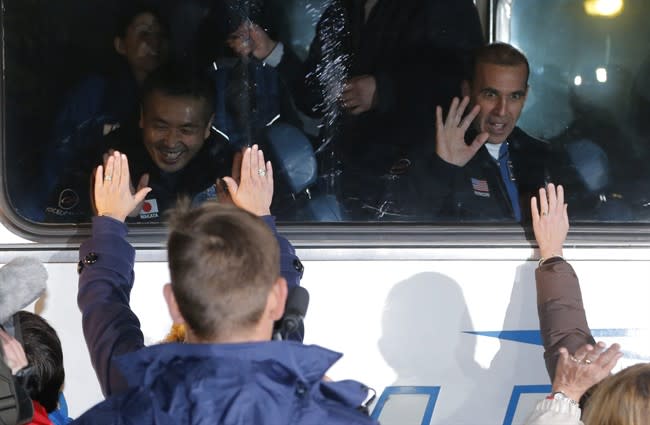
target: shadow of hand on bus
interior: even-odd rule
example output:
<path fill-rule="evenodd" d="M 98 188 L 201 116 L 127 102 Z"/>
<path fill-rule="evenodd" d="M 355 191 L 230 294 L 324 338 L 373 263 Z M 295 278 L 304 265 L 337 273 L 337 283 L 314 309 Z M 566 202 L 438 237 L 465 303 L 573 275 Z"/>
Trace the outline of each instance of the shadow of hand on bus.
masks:
<path fill-rule="evenodd" d="M 473 329 L 465 299 L 458 283 L 446 276 L 438 273 L 421 273 L 397 284 L 388 294 L 382 319 L 382 336 L 378 343 L 381 354 L 398 376 L 393 386 L 441 386 L 433 415 L 434 423 L 464 423 L 461 418 L 467 418 L 467 402 L 472 399 L 474 391 L 483 391 L 490 377 L 474 360 L 476 337 L 462 332 Z M 379 419 L 383 425 L 411 423 L 420 424 L 423 419 L 427 396 L 394 396 L 385 404 Z"/>
<path fill-rule="evenodd" d="M 388 295 L 382 319 L 382 336 L 378 344 L 381 354 L 398 376 L 392 386 L 415 386 L 440 387 L 430 424 L 477 424 L 494 422 L 494 412 L 502 406 L 505 412 L 515 385 L 548 385 L 541 349 L 534 338 L 539 327 L 536 309 L 536 294 L 533 262 L 527 262 L 517 268 L 505 314 L 502 308 L 506 301 L 487 297 L 483 301 L 484 314 L 504 315 L 502 328 L 476 328 L 472 322 L 463 293 L 458 283 L 447 276 L 437 273 L 421 273 L 397 284 Z M 384 405 L 379 418 L 383 425 L 411 423 L 419 425 L 423 421 L 427 396 L 392 396 Z M 477 338 L 482 338 L 488 345 L 477 351 Z M 496 348 L 490 361 L 489 345 Z M 485 360 L 483 366 L 476 361 L 481 358 Z M 522 406 L 521 411 L 527 413 L 528 406 Z M 470 332 L 483 333 L 487 336 L 478 336 Z M 505 292 L 495 290 L 495 297 Z"/>
<path fill-rule="evenodd" d="M 528 261 L 517 267 L 508 306 L 505 313 L 502 329 L 501 346 L 490 367 L 502 379 L 506 379 L 516 384 L 548 384 L 547 379 L 540 383 L 540 377 L 545 378 L 543 352 L 540 348 L 538 333 L 539 329 L 539 322 L 537 312 L 537 301 L 535 277 L 536 262 Z"/>

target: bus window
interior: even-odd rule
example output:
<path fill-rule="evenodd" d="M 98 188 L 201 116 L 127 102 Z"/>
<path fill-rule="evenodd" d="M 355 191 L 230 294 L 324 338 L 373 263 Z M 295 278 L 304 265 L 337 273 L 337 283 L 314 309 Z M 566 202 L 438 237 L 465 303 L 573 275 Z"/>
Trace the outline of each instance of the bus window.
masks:
<path fill-rule="evenodd" d="M 231 174 L 232 157 L 239 149 L 257 142 L 275 167 L 276 189 L 272 213 L 283 223 L 413 223 L 478 226 L 487 223 L 526 224 L 529 197 L 545 180 L 565 184 L 573 223 L 646 222 L 649 200 L 646 194 L 649 127 L 643 113 L 648 102 L 650 61 L 643 18 L 650 8 L 642 0 L 525 2 L 521 0 L 478 2 L 481 11 L 494 10 L 496 39 L 513 44 L 525 54 L 530 65 L 529 88 L 517 130 L 502 140 L 492 140 L 474 156 L 489 165 L 492 177 L 478 176 L 436 154 L 436 105 L 447 115 L 452 97 L 473 91 L 462 84 L 473 77 L 472 52 L 485 42 L 477 8 L 472 0 L 433 2 L 379 0 L 362 3 L 343 0 L 242 0 L 134 1 L 64 0 L 51 4 L 28 0 L 6 0 L 3 14 L 5 77 L 4 164 L 7 201 L 20 218 L 39 224 L 85 224 L 91 218 L 90 176 L 105 150 L 118 147 L 131 157 L 133 187 L 146 183 L 155 188 L 147 201 L 129 219 L 134 223 L 158 222 L 180 193 L 197 202 L 225 198 L 219 178 Z M 210 96 L 199 95 L 215 116 L 192 125 L 173 125 L 147 112 L 159 103 L 142 100 L 167 89 L 144 83 L 172 68 L 181 75 L 200 75 L 203 89 L 209 84 Z M 526 153 L 527 162 L 504 154 L 522 144 L 544 146 L 544 154 Z M 486 112 L 478 117 L 499 132 L 504 123 L 490 120 Z M 202 149 L 188 151 L 185 137 L 196 137 Z M 466 132 L 468 142 L 479 127 L 473 123 Z M 447 183 L 457 179 L 461 175 L 463 191 Z M 545 142 L 521 136 L 524 132 Z"/>
<path fill-rule="evenodd" d="M 646 41 L 650 35 L 646 20 L 650 12 L 650 3 L 640 0 L 590 0 L 582 1 L 560 0 L 533 2 L 518 0 L 503 0 L 497 4 L 497 37 L 518 47 L 526 53 L 531 64 L 530 88 L 528 101 L 520 122 L 522 127 L 531 134 L 549 141 L 567 160 L 563 167 L 560 181 L 567 186 L 572 223 L 581 221 L 604 222 L 624 222 L 647 221 L 650 196 L 647 163 L 650 153 L 648 121 L 646 117 L 650 86 L 650 47 Z"/>

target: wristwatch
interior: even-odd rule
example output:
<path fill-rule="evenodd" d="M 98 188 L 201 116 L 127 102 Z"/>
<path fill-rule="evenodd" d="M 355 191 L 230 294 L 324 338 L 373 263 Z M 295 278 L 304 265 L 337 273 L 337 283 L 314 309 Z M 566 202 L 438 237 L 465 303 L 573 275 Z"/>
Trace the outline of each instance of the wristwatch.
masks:
<path fill-rule="evenodd" d="M 557 391 L 548 396 L 547 399 L 556 400 L 566 402 L 577 407 L 579 407 L 579 402 L 568 397 L 567 395 L 560 391 Z"/>

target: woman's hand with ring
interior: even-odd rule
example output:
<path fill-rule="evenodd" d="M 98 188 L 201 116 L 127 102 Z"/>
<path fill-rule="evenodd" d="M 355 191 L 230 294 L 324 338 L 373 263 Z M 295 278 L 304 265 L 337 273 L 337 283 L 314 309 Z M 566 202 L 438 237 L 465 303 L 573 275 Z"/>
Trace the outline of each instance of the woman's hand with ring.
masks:
<path fill-rule="evenodd" d="M 539 188 L 539 207 L 537 197 L 531 197 L 531 211 L 534 234 L 540 250 L 541 257 L 545 259 L 555 256 L 562 256 L 562 248 L 568 232 L 569 224 L 567 210 L 567 206 L 564 202 L 564 191 L 561 185 L 556 187 L 551 183 L 545 188 Z"/>
<path fill-rule="evenodd" d="M 144 200 L 146 196 L 152 189 L 148 187 L 139 188 L 138 193 L 133 193 L 127 157 L 119 152 L 115 151 L 107 155 L 103 166 L 98 166 L 95 172 L 94 187 L 94 204 L 97 211 L 97 215 L 104 216 L 108 216 L 117 220 L 124 222 L 129 213 L 135 209 Z"/>
<path fill-rule="evenodd" d="M 265 162 L 263 153 L 256 144 L 251 147 L 245 149 L 241 164 L 241 173 L 239 182 L 229 176 L 222 179 L 226 183 L 230 197 L 235 205 L 254 214 L 259 216 L 270 215 L 270 207 L 273 195 L 273 176 L 272 167 L 270 161 Z"/>
<path fill-rule="evenodd" d="M 560 348 L 556 372 L 553 382 L 553 392 L 562 392 L 572 400 L 579 401 L 583 394 L 591 387 L 607 377 L 622 355 L 619 344 L 614 344 L 605 350 L 605 343 L 599 342 L 595 347 L 591 345 L 586 345 L 577 350 L 574 355 L 569 355 L 568 351 L 564 348 Z"/>

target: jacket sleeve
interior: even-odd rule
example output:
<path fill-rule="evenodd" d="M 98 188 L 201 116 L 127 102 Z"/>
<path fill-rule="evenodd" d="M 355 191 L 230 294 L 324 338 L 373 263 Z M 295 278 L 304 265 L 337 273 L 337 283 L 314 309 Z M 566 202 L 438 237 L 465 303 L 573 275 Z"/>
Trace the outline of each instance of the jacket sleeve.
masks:
<path fill-rule="evenodd" d="M 287 282 L 289 290 L 300 285 L 300 281 L 302 277 L 304 268 L 301 262 L 295 252 L 295 250 L 291 243 L 285 238 L 283 236 L 279 235 L 275 226 L 275 219 L 271 216 L 263 216 L 262 218 L 272 231 L 278 242 L 280 250 L 280 270 L 281 276 L 285 278 Z"/>
<path fill-rule="evenodd" d="M 307 58 L 304 61 L 293 51 L 289 45 L 284 45 L 284 52 L 281 60 L 277 68 L 283 85 L 285 86 L 293 101 L 299 110 L 306 115 L 313 118 L 319 117 L 322 113 L 323 93 L 317 77 L 317 69 L 321 56 L 321 44 L 317 35 L 311 43 Z"/>
<path fill-rule="evenodd" d="M 424 219 L 460 218 L 460 214 L 458 205 L 460 201 L 459 197 L 462 193 L 465 174 L 465 169 L 446 162 L 435 153 L 431 154 L 423 154 L 424 158 L 416 160 L 413 170 L 413 176 L 415 187 L 414 194 L 418 197 L 412 201 L 417 206 L 418 216 Z"/>
<path fill-rule="evenodd" d="M 101 107 L 107 87 L 107 83 L 105 79 L 100 77 L 89 77 L 83 81 L 71 92 L 67 95 L 62 108 L 57 115 L 54 126 L 54 138 L 58 141 L 68 137 L 86 123 L 97 117 L 101 112 Z"/>
<path fill-rule="evenodd" d="M 60 174 L 61 167 L 75 167 L 80 156 L 78 152 L 103 136 L 103 127 L 105 122 L 112 121 L 109 117 L 102 115 L 102 104 L 106 90 L 106 80 L 99 77 L 90 77 L 83 81 L 68 95 L 62 108 L 59 112 L 55 121 L 53 131 L 53 140 L 48 144 L 46 159 L 43 164 L 45 176 L 44 183 L 47 184 Z"/>
<path fill-rule="evenodd" d="M 541 334 L 545 351 L 544 356 L 549 377 L 553 380 L 558 357 L 558 349 L 564 346 L 571 354 L 580 347 L 586 344 L 596 344 L 590 332 L 585 313 L 578 279 L 571 265 L 563 260 L 555 260 L 551 259 L 536 270 L 537 303 Z"/>
<path fill-rule="evenodd" d="M 578 407 L 562 401 L 556 400 L 545 400 L 539 401 L 531 414 L 526 420 L 525 425 L 583 425 L 583 423 L 580 419 L 581 409 Z"/>
<path fill-rule="evenodd" d="M 126 381 L 113 363 L 114 358 L 123 354 L 136 351 L 144 347 L 144 340 L 139 321 L 128 305 L 135 275 L 133 270 L 135 251 L 126 239 L 127 229 L 125 224 L 108 217 L 93 217 L 92 238 L 80 246 L 78 305 L 82 314 L 82 323 L 84 335 L 91 359 L 103 393 L 106 397 L 127 389 Z"/>

